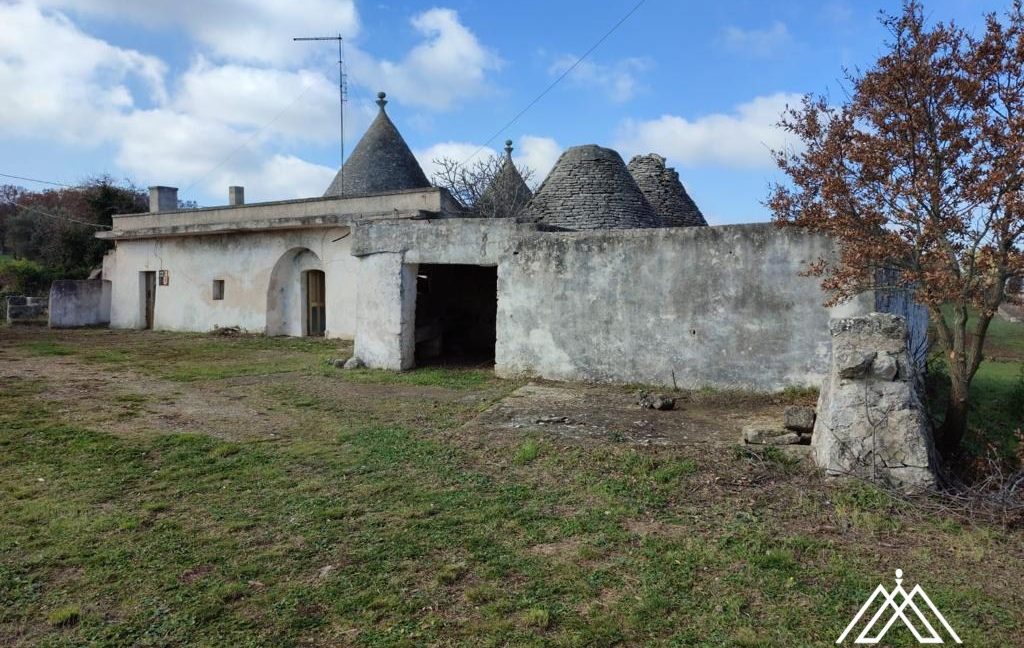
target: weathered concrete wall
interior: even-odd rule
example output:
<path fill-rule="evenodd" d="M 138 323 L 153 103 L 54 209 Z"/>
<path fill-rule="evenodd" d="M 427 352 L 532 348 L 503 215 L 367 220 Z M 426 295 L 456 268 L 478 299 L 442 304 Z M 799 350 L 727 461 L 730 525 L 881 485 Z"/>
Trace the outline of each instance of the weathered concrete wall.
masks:
<path fill-rule="evenodd" d="M 799 276 L 809 261 L 834 254 L 833 244 L 824 237 L 759 224 L 701 228 L 636 230 L 620 232 L 538 233 L 523 238 L 499 266 L 496 371 L 502 375 L 532 374 L 551 379 L 650 383 L 691 388 L 708 387 L 776 390 L 791 386 L 820 386 L 827 374 L 830 344 L 828 326 L 829 316 L 849 316 L 872 311 L 875 302 L 871 295 L 831 310 L 822 306 L 826 299 L 817 279 Z"/>
<path fill-rule="evenodd" d="M 351 338 L 355 333 L 356 283 L 357 260 L 350 254 L 351 240 L 348 227 L 318 229 L 260 232 L 118 241 L 116 250 L 104 259 L 104 277 L 112 281 L 111 326 L 117 328 L 143 328 L 145 321 L 140 272 L 166 270 L 169 274 L 169 286 L 157 285 L 154 312 L 154 328 L 159 330 L 208 331 L 217 326 L 238 326 L 247 331 L 265 332 L 271 311 L 272 334 L 302 335 L 301 270 L 293 264 L 316 260 L 326 277 L 326 311 L 327 337 Z M 212 286 L 215 279 L 225 280 L 223 300 L 214 300 Z"/>
<path fill-rule="evenodd" d="M 437 263 L 483 265 L 497 265 L 521 237 L 537 230 L 533 225 L 518 224 L 512 219 L 496 219 L 468 218 L 467 219 L 407 220 L 392 220 L 360 224 L 353 233 L 352 254 L 358 256 L 382 253 L 400 253 L 406 263 Z"/>
<path fill-rule="evenodd" d="M 359 226 L 354 233 L 353 253 L 360 258 L 360 295 L 356 353 L 370 366 L 400 370 L 413 366 L 416 268 L 421 263 L 498 265 L 496 369 L 502 375 L 531 374 L 553 379 L 656 383 L 684 387 L 710 386 L 773 390 L 791 386 L 820 386 L 827 373 L 830 344 L 828 318 L 868 313 L 875 307 L 873 294 L 828 310 L 817 279 L 799 276 L 809 262 L 835 253 L 828 239 L 766 224 L 707 228 L 545 233 L 515 222 L 478 219 L 448 219 L 434 221 L 377 222 Z"/>
<path fill-rule="evenodd" d="M 419 264 L 438 263 L 496 266 L 522 235 L 534 231 L 532 226 L 520 225 L 509 219 L 440 219 L 428 221 L 393 220 L 359 224 L 353 232 L 352 254 L 359 257 L 359 273 L 358 318 L 354 354 L 371 367 L 397 370 L 413 368 L 415 362 L 416 276 Z"/>
<path fill-rule="evenodd" d="M 49 300 L 49 327 L 54 328 L 66 328 L 104 326 L 110 324 L 111 300 L 111 282 L 107 280 L 57 280 L 51 286 Z"/>
<path fill-rule="evenodd" d="M 396 370 L 410 369 L 414 365 L 415 338 L 416 265 L 404 263 L 402 253 L 384 252 L 359 258 L 358 277 L 359 285 L 357 310 L 359 314 L 355 339 L 354 355 L 371 367 Z"/>
<path fill-rule="evenodd" d="M 422 212 L 446 214 L 456 209 L 453 200 L 446 191 L 436 188 L 428 188 L 357 197 L 328 197 L 182 210 L 119 215 L 113 216 L 113 231 L 99 233 L 97 237 L 108 239 L 145 238 L 156 236 L 176 236 L 222 232 L 240 232 L 259 229 L 310 227 L 329 225 L 348 226 L 357 221 L 402 215 L 407 217 Z"/>
<path fill-rule="evenodd" d="M 7 323 L 12 325 L 21 324 L 46 324 L 47 303 L 40 298 L 16 295 L 7 295 L 6 300 L 6 313 Z"/>

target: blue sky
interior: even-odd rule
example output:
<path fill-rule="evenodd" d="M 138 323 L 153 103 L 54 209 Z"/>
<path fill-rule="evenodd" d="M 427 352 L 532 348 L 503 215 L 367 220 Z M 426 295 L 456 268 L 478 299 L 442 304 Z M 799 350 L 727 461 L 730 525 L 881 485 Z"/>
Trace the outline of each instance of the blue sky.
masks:
<path fill-rule="evenodd" d="M 327 43 L 292 43 L 291 37 L 339 33 L 345 35 L 349 93 L 346 134 L 349 152 L 376 111 L 372 101 L 377 90 L 389 92 L 388 110 L 428 172 L 435 157 L 467 158 L 632 8 L 637 1 L 369 2 L 342 0 L 0 0 L 0 172 L 71 183 L 102 172 L 144 185 L 163 184 L 181 187 L 181 197 L 209 205 L 226 203 L 227 185 L 244 184 L 249 201 L 319 196 L 338 166 L 335 50 Z M 515 140 L 519 161 L 536 169 L 540 180 L 566 146 L 593 142 L 618 149 L 624 157 L 653 151 L 665 155 L 712 223 L 751 222 L 768 218 L 760 203 L 775 173 L 767 150 L 786 141 L 773 125 L 783 107 L 806 92 L 823 92 L 842 99 L 842 68 L 868 65 L 882 51 L 885 34 L 877 19 L 879 10 L 898 11 L 898 1 L 846 1 L 646 0 L 639 10 L 552 91 L 489 146 L 497 151 L 506 137 Z M 929 0 L 925 7 L 932 20 L 952 20 L 977 31 L 985 12 L 1006 10 L 1010 0 Z"/>

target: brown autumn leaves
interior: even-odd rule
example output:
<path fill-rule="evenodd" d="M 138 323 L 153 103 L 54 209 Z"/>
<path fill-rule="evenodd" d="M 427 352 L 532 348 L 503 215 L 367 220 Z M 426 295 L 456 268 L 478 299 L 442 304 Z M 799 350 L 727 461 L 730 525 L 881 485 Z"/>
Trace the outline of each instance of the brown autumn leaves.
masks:
<path fill-rule="evenodd" d="M 954 400 L 960 399 L 966 413 L 967 388 L 981 360 L 983 339 L 989 323 L 1003 299 L 1006 280 L 1024 274 L 1024 13 L 1018 0 L 1005 15 L 987 15 L 983 34 L 973 35 L 952 23 L 928 24 L 921 2 L 906 2 L 900 15 L 881 17 L 890 35 L 887 50 L 868 70 L 847 71 L 848 95 L 838 106 L 822 96 L 806 96 L 801 106 L 787 110 L 779 124 L 802 145 L 797 149 L 775 152 L 776 161 L 790 182 L 773 186 L 766 202 L 776 221 L 831 235 L 843 242 L 837 263 L 816 262 L 812 268 L 835 303 L 874 286 L 879 268 L 895 268 L 902 284 L 915 286 L 918 300 L 928 306 L 942 347 L 948 353 Z"/>

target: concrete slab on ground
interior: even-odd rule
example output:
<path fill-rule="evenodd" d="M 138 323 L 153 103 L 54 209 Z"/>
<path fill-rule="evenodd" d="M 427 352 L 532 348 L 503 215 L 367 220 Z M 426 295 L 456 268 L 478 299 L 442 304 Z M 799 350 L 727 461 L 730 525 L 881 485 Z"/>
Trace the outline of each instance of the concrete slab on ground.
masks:
<path fill-rule="evenodd" d="M 719 394 L 705 395 L 689 393 L 677 394 L 676 409 L 668 411 L 644 410 L 637 404 L 634 391 L 621 386 L 603 385 L 558 384 L 531 382 L 515 391 L 466 424 L 462 430 L 483 436 L 500 435 L 548 435 L 581 443 L 617 441 L 644 446 L 703 445 L 725 447 L 738 443 L 742 426 L 753 417 L 781 414 L 781 408 L 766 397 L 750 397 L 743 407 L 730 406 L 730 401 Z"/>

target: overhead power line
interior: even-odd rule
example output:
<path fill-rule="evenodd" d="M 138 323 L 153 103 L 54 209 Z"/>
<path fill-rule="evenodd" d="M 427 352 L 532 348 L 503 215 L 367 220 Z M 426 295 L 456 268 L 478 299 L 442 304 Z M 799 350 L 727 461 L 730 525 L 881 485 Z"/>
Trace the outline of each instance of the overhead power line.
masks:
<path fill-rule="evenodd" d="M 644 4 L 646 0 L 640 0 L 571 65 L 556 78 L 510 120 L 503 126 L 496 131 L 476 150 L 462 162 L 460 166 L 465 165 L 488 146 L 492 141 L 513 125 L 528 111 L 575 69 L 625 22 Z"/>
<path fill-rule="evenodd" d="M 62 220 L 99 229 L 110 229 L 109 226 L 76 219 L 72 217 L 55 214 L 38 208 L 25 205 L 15 200 L 0 196 L 1 200 L 19 209 L 57 220 Z M 54 181 L 40 179 L 3 173 L 0 173 L 0 177 L 10 178 L 25 181 L 67 188 L 75 188 L 81 185 L 71 185 Z"/>
<path fill-rule="evenodd" d="M 73 188 L 77 185 L 71 185 L 59 182 L 39 179 L 15 175 L 10 174 L 0 173 L 0 177 L 15 179 L 30 182 L 68 188 Z"/>
<path fill-rule="evenodd" d="M 33 207 L 22 204 L 14 200 L 0 196 L 0 199 L 17 208 L 33 213 L 51 218 L 57 220 L 63 220 L 99 229 L 111 229 L 110 226 L 85 221 L 67 216 L 58 215 Z"/>

